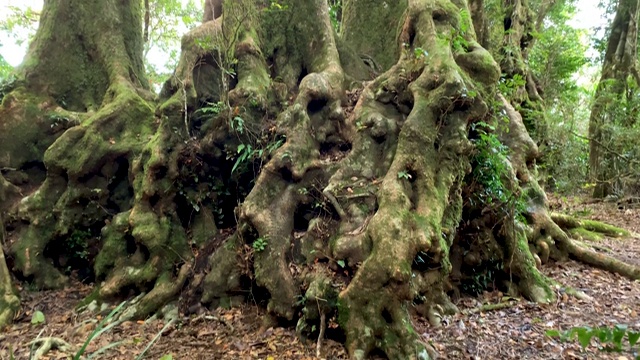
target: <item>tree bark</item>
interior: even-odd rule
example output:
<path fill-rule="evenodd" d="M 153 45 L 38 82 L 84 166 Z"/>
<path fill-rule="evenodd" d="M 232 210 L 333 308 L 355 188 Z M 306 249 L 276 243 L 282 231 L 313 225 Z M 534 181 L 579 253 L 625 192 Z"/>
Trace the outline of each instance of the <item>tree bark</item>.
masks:
<path fill-rule="evenodd" d="M 68 278 L 61 261 L 71 257 L 70 267 L 93 267 L 92 281 L 101 284 L 90 300 L 108 301 L 134 290 L 144 294 L 122 316 L 141 319 L 155 312 L 171 314 L 165 307 L 179 297 L 185 313 L 199 307 L 239 304 L 249 293 L 266 300 L 269 317 L 298 321 L 298 332 L 307 336 L 323 319 L 336 321 L 344 333 L 349 354 L 357 360 L 382 351 L 389 359 L 429 359 L 431 350 L 410 325 L 410 311 L 426 317 L 436 325 L 442 314 L 457 311 L 446 293 L 481 270 L 493 265 L 509 289 L 534 301 L 547 302 L 553 299 L 550 283 L 536 268 L 539 263 L 570 256 L 637 279 L 636 268 L 576 247 L 548 213 L 545 194 L 537 184 L 533 167 L 538 151 L 514 105 L 496 90 L 501 70 L 488 51 L 477 42 L 472 13 L 466 1 L 411 0 L 391 5 L 386 2 L 345 1 L 344 40 L 336 38 L 325 0 L 294 0 L 266 3 L 230 1 L 221 18 L 205 22 L 183 37 L 181 61 L 155 103 L 136 74 L 143 49 L 139 1 L 107 1 L 96 4 L 93 13 L 106 13 L 98 24 L 65 41 L 80 41 L 105 76 L 86 100 L 71 93 L 73 112 L 80 119 L 44 149 L 45 180 L 9 209 L 9 242 L 14 269 L 44 288 L 63 286 Z M 380 49 L 382 74 L 369 73 L 361 57 L 363 49 Z M 50 79 L 27 88 L 46 93 L 66 87 Z M 372 21 L 361 3 L 384 8 L 380 22 Z M 62 18 L 60 0 L 46 3 L 46 16 Z M 508 195 L 491 202 L 476 195 L 490 193 L 489 186 L 500 186 L 495 192 Z M 78 243 L 92 255 L 82 260 L 69 245 Z M 491 185 L 478 176 L 477 168 L 495 175 Z M 489 165 L 481 159 L 483 149 L 493 156 Z M 118 27 L 123 19 L 131 19 L 131 30 Z M 100 105 L 90 112 L 92 101 L 100 98 Z M 508 130 L 496 114 L 506 115 Z M 48 44 L 40 36 L 34 44 Z M 55 23 L 43 18 L 43 27 Z"/>
<path fill-rule="evenodd" d="M 621 0 L 618 4 L 615 17 L 610 27 L 609 36 L 600 79 L 596 91 L 589 122 L 590 151 L 589 156 L 590 172 L 591 178 L 595 185 L 593 196 L 597 198 L 602 198 L 613 193 L 617 186 L 616 174 L 613 169 L 613 164 L 616 160 L 614 154 L 606 151 L 606 146 L 610 141 L 612 134 L 608 127 L 615 124 L 624 124 L 625 120 L 616 118 L 615 114 L 621 111 L 624 113 L 624 101 L 629 85 L 628 81 L 632 81 L 638 86 L 640 79 L 637 78 L 637 46 L 639 9 L 637 0 Z"/>

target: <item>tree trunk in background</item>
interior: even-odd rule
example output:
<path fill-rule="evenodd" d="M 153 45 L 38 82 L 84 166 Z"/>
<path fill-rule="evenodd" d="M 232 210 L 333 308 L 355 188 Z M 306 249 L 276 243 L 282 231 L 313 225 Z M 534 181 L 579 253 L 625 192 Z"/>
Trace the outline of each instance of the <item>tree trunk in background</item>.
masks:
<path fill-rule="evenodd" d="M 589 159 L 591 178 L 595 185 L 593 196 L 597 198 L 602 198 L 614 192 L 617 184 L 616 176 L 613 164 L 617 155 L 611 148 L 611 126 L 615 124 L 624 124 L 625 120 L 620 117 L 633 115 L 624 110 L 624 103 L 631 81 L 636 87 L 640 85 L 637 62 L 637 46 L 639 9 L 637 0 L 620 0 L 617 7 L 616 14 L 609 31 L 609 37 L 602 67 L 601 77 L 596 90 L 589 123 L 590 152 Z"/>
<path fill-rule="evenodd" d="M 403 44 L 396 44 L 396 40 L 401 31 L 402 22 L 400 22 L 409 2 L 408 0 L 391 1 L 371 0 L 350 1 L 346 0 L 343 2 L 342 23 L 342 37 L 359 55 L 373 58 L 380 69 L 386 70 L 396 63 Z"/>
<path fill-rule="evenodd" d="M 93 27 L 85 26 L 65 41 L 84 41 L 85 53 L 69 55 L 89 59 L 97 81 L 79 83 L 94 88 L 67 95 L 54 114 L 74 114 L 79 120 L 60 132 L 41 158 L 47 173 L 42 185 L 19 183 L 17 174 L 7 178 L 27 194 L 7 211 L 9 259 L 13 269 L 45 289 L 65 285 L 69 269 L 94 269 L 86 277 L 100 285 L 87 301 L 108 301 L 134 291 L 144 294 L 125 311 L 124 318 L 143 318 L 157 312 L 175 318 L 177 301 L 186 314 L 203 306 L 235 305 L 247 300 L 248 293 L 265 302 L 271 319 L 297 320 L 300 335 L 312 335 L 323 317 L 339 325 L 351 356 L 357 360 L 382 351 L 389 359 L 428 359 L 430 350 L 411 326 L 411 312 L 438 324 L 442 314 L 457 311 L 447 295 L 482 268 L 493 270 L 506 291 L 545 303 L 555 298 L 549 283 L 536 266 L 568 255 L 637 280 L 640 270 L 576 245 L 548 214 L 546 198 L 532 171 L 539 150 L 528 134 L 521 115 L 499 91 L 500 67 L 476 39 L 472 12 L 465 0 L 410 0 L 389 5 L 387 1 L 344 1 L 344 39 L 336 38 L 325 0 L 291 0 L 278 2 L 228 1 L 221 18 L 206 22 L 183 37 L 181 60 L 156 101 L 148 97 L 140 73 L 142 36 L 139 1 L 108 1 L 79 12 L 77 24 L 94 21 L 88 14 L 105 14 Z M 59 94 L 71 90 L 66 81 L 43 80 L 37 69 L 24 72 L 26 84 L 6 96 L 43 92 L 52 103 L 61 102 Z M 55 23 L 45 17 L 26 66 L 38 63 L 37 46 L 48 46 L 45 29 Z M 47 1 L 46 16 L 63 17 L 61 1 Z M 561 218 L 563 228 L 582 228 L 584 223 Z M 23 112 L 12 113 L 4 101 L 2 110 L 23 121 Z M 377 62 L 373 72 L 361 59 Z M 2 153 L 14 160 L 13 149 Z"/>

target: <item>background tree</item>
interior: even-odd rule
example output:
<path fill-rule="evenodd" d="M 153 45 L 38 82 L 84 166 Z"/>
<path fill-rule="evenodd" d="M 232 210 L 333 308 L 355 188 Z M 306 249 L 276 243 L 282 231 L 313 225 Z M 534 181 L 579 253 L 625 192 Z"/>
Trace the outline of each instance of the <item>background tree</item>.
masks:
<path fill-rule="evenodd" d="M 637 90 L 640 79 L 638 72 L 637 47 L 638 31 L 637 27 L 639 11 L 637 0 L 620 0 L 617 5 L 615 16 L 608 32 L 607 46 L 602 65 L 602 71 L 594 99 L 589 124 L 590 149 L 589 156 L 591 176 L 595 184 L 593 197 L 602 197 L 623 191 L 624 182 L 629 174 L 626 170 L 630 163 L 635 164 L 636 154 L 626 139 L 618 134 L 629 133 L 628 129 L 633 129 L 637 123 L 638 115 L 638 107 Z"/>
<path fill-rule="evenodd" d="M 558 2 L 550 8 L 541 26 L 535 33 L 535 40 L 528 57 L 528 63 L 542 100 L 544 113 L 542 117 L 547 134 L 544 145 L 540 148 L 544 161 L 538 164 L 540 170 L 540 178 L 549 189 L 564 192 L 575 192 L 575 189 L 583 187 L 588 182 L 588 142 L 586 138 L 590 105 L 593 89 L 577 83 L 578 75 L 582 78 L 587 77 L 582 71 L 588 64 L 586 39 L 587 31 L 573 28 L 568 22 L 577 15 L 574 1 Z"/>
<path fill-rule="evenodd" d="M 385 1 L 345 1 L 342 16 L 343 38 L 336 35 L 326 0 L 226 1 L 221 18 L 205 22 L 182 37 L 180 61 L 157 99 L 150 93 L 143 69 L 142 3 L 134 0 L 69 1 L 53 0 L 46 2 L 38 31 L 28 54 L 0 108 L 3 177 L 25 195 L 5 212 L 7 259 L 17 274 L 43 288 L 64 287 L 69 275 L 81 269 L 93 269 L 81 276 L 100 285 L 87 301 L 108 301 L 135 291 L 144 294 L 127 309 L 123 318 L 143 318 L 155 312 L 176 317 L 172 304 L 178 297 L 185 313 L 203 306 L 233 305 L 245 300 L 248 293 L 265 303 L 271 319 L 297 320 L 300 334 L 309 334 L 333 320 L 345 334 L 348 353 L 358 360 L 380 351 L 391 359 L 428 359 L 430 350 L 410 325 L 409 311 L 415 311 L 437 324 L 442 313 L 457 311 L 447 293 L 459 291 L 476 275 L 490 269 L 506 290 L 543 303 L 554 299 L 551 283 L 536 267 L 551 259 L 574 258 L 634 279 L 640 278 L 640 269 L 575 244 L 564 230 L 600 231 L 617 237 L 623 230 L 550 214 L 534 168 L 539 152 L 511 98 L 503 95 L 525 87 L 500 80 L 502 70 L 491 54 L 477 42 L 473 19 L 492 18 L 464 1 L 410 0 L 391 6 Z M 4 294 L 11 290 L 6 282 L 0 282 Z M 28 153 L 22 144 L 37 144 Z M 353 49 L 375 49 L 363 54 Z"/>

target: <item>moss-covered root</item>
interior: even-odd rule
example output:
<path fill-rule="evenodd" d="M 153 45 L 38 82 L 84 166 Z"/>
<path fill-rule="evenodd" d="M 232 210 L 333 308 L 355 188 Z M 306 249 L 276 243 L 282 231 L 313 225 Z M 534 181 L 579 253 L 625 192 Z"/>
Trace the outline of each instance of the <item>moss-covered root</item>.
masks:
<path fill-rule="evenodd" d="M 557 242 L 559 248 L 577 260 L 602 269 L 607 271 L 614 272 L 633 280 L 640 280 L 640 267 L 626 263 L 615 258 L 592 250 L 579 245 L 568 236 L 551 218 L 547 217 L 545 223 L 544 229 L 546 229 L 548 234 Z"/>
<path fill-rule="evenodd" d="M 299 83 L 299 92 L 294 103 L 278 117 L 277 128 L 286 129 L 286 143 L 276 151 L 272 158 L 262 170 L 253 188 L 239 211 L 239 221 L 258 231 L 259 237 L 266 247 L 254 253 L 256 282 L 267 289 L 271 296 L 267 309 L 278 317 L 293 319 L 295 302 L 299 291 L 288 267 L 287 253 L 291 242 L 296 208 L 301 198 L 296 183 L 306 183 L 315 177 L 310 171 L 324 166 L 319 162 L 321 137 L 315 129 L 328 129 L 334 122 L 343 121 L 340 104 L 343 93 L 342 85 L 344 78 L 326 4 L 323 0 L 294 2 L 290 5 L 295 16 L 308 16 L 305 14 L 317 14 L 312 22 L 305 18 L 306 28 L 298 34 L 298 49 L 303 55 L 298 66 L 309 71 Z"/>
<path fill-rule="evenodd" d="M 20 300 L 13 290 L 10 273 L 7 267 L 3 249 L 0 243 L 0 329 L 14 320 L 13 319 L 20 306 Z"/>
<path fill-rule="evenodd" d="M 583 230 L 590 233 L 600 234 L 606 236 L 618 238 L 623 237 L 632 236 L 627 230 L 608 224 L 599 221 L 579 219 L 564 214 L 552 213 L 550 218 L 559 226 L 565 230 L 571 230 L 575 231 L 579 230 Z"/>
<path fill-rule="evenodd" d="M 550 285 L 552 284 L 545 276 L 541 274 L 536 266 L 536 261 L 530 249 L 525 232 L 517 226 L 513 226 L 514 221 L 508 221 L 502 230 L 505 250 L 504 266 L 516 279 L 519 291 L 529 300 L 542 303 L 547 303 L 553 300 L 555 297 Z"/>
<path fill-rule="evenodd" d="M 14 316 L 20 305 L 20 301 L 14 292 L 12 287 L 11 278 L 6 262 L 3 244 L 5 239 L 0 237 L 0 329 L 12 321 Z M 4 204 L 12 202 L 13 197 L 18 194 L 17 188 L 10 184 L 0 175 L 0 225 L 3 226 L 3 218 Z"/>
<path fill-rule="evenodd" d="M 241 293 L 242 289 L 241 278 L 241 272 L 238 264 L 240 259 L 237 255 L 237 246 L 239 243 L 238 233 L 225 240 L 225 242 L 211 256 L 207 262 L 211 265 L 211 269 L 204 279 L 203 294 L 201 302 L 205 304 L 211 304 L 212 307 L 231 303 L 231 294 L 236 293 Z"/>
<path fill-rule="evenodd" d="M 339 318 L 342 326 L 346 329 L 347 341 L 347 349 L 354 359 L 363 360 L 367 358 L 368 354 L 376 348 L 383 349 L 389 359 L 430 359 L 426 348 L 412 327 L 406 305 L 406 301 L 409 295 L 405 281 L 397 281 L 391 278 L 387 278 L 388 284 L 384 286 L 380 282 L 380 272 L 364 272 L 360 270 L 348 288 L 340 294 L 338 304 Z M 368 260 L 371 266 L 384 265 L 377 263 L 377 259 Z M 405 294 L 404 302 L 400 295 Z"/>
<path fill-rule="evenodd" d="M 57 229 L 57 219 L 52 211 L 66 186 L 67 182 L 59 176 L 49 176 L 38 190 L 21 202 L 18 211 L 19 216 L 30 224 L 26 228 L 20 229 L 18 239 L 12 245 L 10 250 L 15 260 L 15 267 L 24 277 L 33 278 L 33 283 L 40 289 L 54 289 L 63 287 L 67 282 L 66 278 L 44 255 L 45 248 L 54 237 Z"/>
<path fill-rule="evenodd" d="M 447 277 L 451 267 L 449 255 L 452 239 L 448 234 L 453 234 L 462 214 L 461 181 L 467 172 L 471 147 L 467 136 L 469 120 L 482 118 L 487 113 L 487 106 L 480 95 L 472 98 L 466 95 L 467 91 L 483 92 L 482 84 L 493 84 L 500 76 L 496 65 L 486 51 L 472 45 L 466 55 L 453 54 L 452 44 L 437 35 L 453 31 L 461 26 L 460 9 L 450 2 L 410 1 L 405 22 L 399 40 L 412 48 L 420 48 L 429 54 L 427 60 L 409 51 L 386 73 L 368 85 L 356 107 L 354 121 L 368 124 L 370 118 L 377 115 L 384 104 L 408 98 L 408 105 L 395 103 L 402 110 L 407 110 L 408 115 L 400 125 L 396 148 L 388 153 L 393 159 L 380 185 L 377 195 L 379 207 L 366 229 L 367 236 L 372 245 L 372 250 L 349 285 L 339 296 L 339 320 L 347 335 L 346 344 L 350 354 L 357 359 L 365 358 L 374 349 L 383 351 L 389 359 L 429 359 L 427 349 L 412 328 L 406 307 L 407 302 L 413 300 L 413 271 L 422 271 L 411 267 L 418 252 L 427 253 L 432 265 L 440 269 L 439 278 Z M 435 302 L 441 297 L 441 286 L 436 286 L 424 297 Z M 360 153 L 359 147 L 368 143 L 355 140 L 353 154 Z M 466 34 L 472 43 L 472 31 Z M 433 22 L 436 13 L 441 21 Z"/>
<path fill-rule="evenodd" d="M 158 277 L 151 291 L 142 297 L 139 302 L 127 309 L 123 316 L 126 319 L 143 319 L 151 315 L 160 309 L 166 304 L 177 297 L 178 294 L 183 287 L 191 270 L 191 264 L 187 263 L 182 265 L 176 277 L 171 272 L 165 272 Z"/>

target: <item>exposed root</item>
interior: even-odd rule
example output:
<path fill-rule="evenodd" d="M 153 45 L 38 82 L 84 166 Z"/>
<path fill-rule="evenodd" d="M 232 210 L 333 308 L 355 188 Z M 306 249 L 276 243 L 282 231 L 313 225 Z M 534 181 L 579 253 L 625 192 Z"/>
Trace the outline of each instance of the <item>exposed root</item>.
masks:
<path fill-rule="evenodd" d="M 0 328 L 4 327 L 12 321 L 20 306 L 20 300 L 16 294 L 14 293 L 11 281 L 11 276 L 9 272 L 4 254 L 3 235 L 0 244 Z M 2 225 L 2 218 L 0 215 L 0 225 Z M 2 198 L 0 195 L 0 201 Z M 0 189 L 2 189 L 1 185 Z M 1 174 L 0 179 L 1 181 Z"/>
<path fill-rule="evenodd" d="M 132 306 L 125 311 L 125 318 L 144 319 L 161 308 L 170 301 L 176 298 L 179 292 L 183 287 L 191 270 L 191 264 L 185 264 L 181 266 L 178 274 L 175 278 L 170 274 L 165 274 L 158 277 L 152 290 L 140 299 L 139 303 Z"/>
<path fill-rule="evenodd" d="M 74 352 L 75 352 L 74 347 L 62 339 L 54 337 L 48 337 L 44 338 L 39 338 L 28 343 L 28 345 L 36 345 L 41 344 L 38 348 L 34 353 L 31 359 L 34 360 L 38 360 L 44 356 L 48 352 L 53 349 L 56 349 L 64 353 L 69 354 L 69 356 L 73 356 Z"/>
<path fill-rule="evenodd" d="M 589 232 L 617 238 L 630 236 L 630 234 L 627 230 L 604 223 L 596 221 L 579 219 L 563 214 L 551 213 L 550 217 L 557 225 L 566 230 L 583 229 Z"/>
<path fill-rule="evenodd" d="M 640 279 L 640 267 L 623 262 L 611 256 L 599 253 L 586 247 L 581 246 L 569 237 L 570 236 L 547 215 L 542 215 L 542 219 L 540 220 L 541 228 L 545 230 L 557 244 L 551 244 L 577 260 L 596 267 L 610 272 L 617 273 L 632 280 L 636 280 Z M 603 229 L 610 233 L 620 234 L 622 232 L 610 230 L 614 227 L 607 227 Z M 565 216 L 560 217 L 556 216 L 555 219 L 565 220 L 565 225 L 567 222 Z"/>
<path fill-rule="evenodd" d="M 518 305 L 518 301 L 511 301 L 507 302 L 503 302 L 492 304 L 487 304 L 477 307 L 463 311 L 463 314 L 468 315 L 476 314 L 477 313 L 493 311 L 506 309 Z"/>

